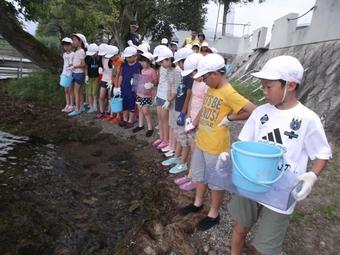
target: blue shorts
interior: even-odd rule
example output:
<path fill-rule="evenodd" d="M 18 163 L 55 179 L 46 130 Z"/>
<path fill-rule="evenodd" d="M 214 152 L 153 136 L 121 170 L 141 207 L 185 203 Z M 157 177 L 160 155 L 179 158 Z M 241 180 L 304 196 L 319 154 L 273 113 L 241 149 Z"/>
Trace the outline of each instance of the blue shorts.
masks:
<path fill-rule="evenodd" d="M 135 94 L 132 94 L 128 95 L 124 95 L 122 96 L 123 100 L 123 111 L 125 111 L 134 112 L 136 108 L 136 96 Z"/>
<path fill-rule="evenodd" d="M 80 85 L 84 85 L 85 83 L 85 73 L 72 73 L 72 77 L 74 82 Z"/>
<path fill-rule="evenodd" d="M 156 97 L 156 106 L 162 106 L 165 102 L 167 100 L 162 99 L 158 97 Z"/>

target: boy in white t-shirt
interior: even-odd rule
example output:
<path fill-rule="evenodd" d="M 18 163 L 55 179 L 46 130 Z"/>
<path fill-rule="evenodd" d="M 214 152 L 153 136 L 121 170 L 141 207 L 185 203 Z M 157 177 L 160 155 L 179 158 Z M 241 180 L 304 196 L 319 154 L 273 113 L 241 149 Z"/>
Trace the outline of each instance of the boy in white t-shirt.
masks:
<path fill-rule="evenodd" d="M 292 171 L 303 184 L 301 189 L 295 196 L 296 201 L 301 201 L 309 195 L 317 178 L 326 167 L 327 160 L 331 159 L 331 150 L 319 117 L 312 111 L 300 103 L 297 98 L 297 91 L 303 77 L 303 67 L 296 58 L 289 56 L 281 56 L 270 59 L 259 72 L 251 74 L 261 79 L 264 95 L 268 103 L 257 108 L 246 122 L 239 136 L 241 141 L 253 141 L 264 140 L 274 142 L 283 146 L 287 149 L 287 161 L 288 171 Z M 252 245 L 260 254 L 277 254 L 281 253 L 281 248 L 291 215 L 294 209 L 295 204 L 285 211 L 276 209 L 267 205 L 263 205 L 249 199 L 234 195 L 228 206 L 229 211 L 235 223 L 232 234 L 231 249 L 231 254 L 236 255 L 242 253 L 246 235 L 257 221 L 258 227 Z M 313 163 L 310 171 L 306 171 L 309 157 Z"/>

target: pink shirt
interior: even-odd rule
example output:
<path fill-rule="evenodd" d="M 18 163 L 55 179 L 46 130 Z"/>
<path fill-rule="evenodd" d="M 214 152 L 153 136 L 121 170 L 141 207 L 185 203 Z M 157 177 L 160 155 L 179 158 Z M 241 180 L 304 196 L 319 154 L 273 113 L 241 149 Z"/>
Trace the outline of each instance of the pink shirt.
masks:
<path fill-rule="evenodd" d="M 85 59 L 85 51 L 83 49 L 79 49 L 74 53 L 73 62 L 73 66 L 77 66 L 81 64 L 81 61 Z M 74 68 L 72 72 L 75 73 L 85 73 L 84 68 L 81 68 L 77 67 L 79 68 Z"/>
<path fill-rule="evenodd" d="M 152 90 L 154 89 L 145 89 L 144 86 L 145 83 L 149 83 L 150 82 L 154 84 L 157 80 L 157 74 L 155 70 L 156 69 L 150 68 L 146 69 L 142 69 L 141 74 L 140 73 L 137 77 L 136 84 L 136 94 L 141 97 L 146 98 L 151 98 L 152 96 Z"/>
<path fill-rule="evenodd" d="M 203 103 L 204 97 L 207 91 L 208 87 L 203 81 L 201 82 L 194 80 L 192 88 L 191 108 L 190 115 L 191 119 L 194 120 L 197 116 L 203 105 Z"/>

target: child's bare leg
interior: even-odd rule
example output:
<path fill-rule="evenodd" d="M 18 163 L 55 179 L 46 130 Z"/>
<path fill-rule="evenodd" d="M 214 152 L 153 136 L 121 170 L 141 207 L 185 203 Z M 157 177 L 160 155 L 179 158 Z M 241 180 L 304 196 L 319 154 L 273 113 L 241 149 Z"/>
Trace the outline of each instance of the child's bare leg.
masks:
<path fill-rule="evenodd" d="M 128 121 L 129 123 L 133 123 L 133 119 L 135 115 L 135 112 L 133 112 L 129 111 L 128 114 Z"/>
<path fill-rule="evenodd" d="M 66 106 L 69 106 L 70 105 L 70 101 L 69 88 L 65 88 L 65 96 Z"/>
<path fill-rule="evenodd" d="M 234 255 L 241 255 L 245 242 L 245 241 L 247 234 L 250 230 L 250 228 L 247 228 L 240 225 L 236 223 L 233 227 L 232 233 L 231 246 L 231 254 Z"/>
<path fill-rule="evenodd" d="M 162 109 L 161 111 L 163 112 L 161 112 L 162 118 L 163 134 L 163 141 L 167 141 L 168 143 L 169 139 L 169 123 L 168 125 L 169 119 L 169 112 L 165 110 Z"/>
<path fill-rule="evenodd" d="M 90 95 L 88 97 L 88 102 L 91 109 L 93 109 L 93 101 L 94 103 L 93 97 L 94 96 Z"/>
<path fill-rule="evenodd" d="M 144 123 L 144 119 L 143 115 L 144 111 L 142 110 L 146 107 L 144 106 L 142 107 L 138 106 L 139 111 L 138 113 L 139 119 L 138 117 L 139 121 L 139 127 L 143 127 Z"/>
<path fill-rule="evenodd" d="M 124 112 L 123 110 L 123 120 L 126 122 L 128 122 L 129 114 L 129 112 L 125 110 Z"/>
<path fill-rule="evenodd" d="M 80 84 L 76 83 L 75 82 L 74 90 L 75 98 L 75 102 L 76 108 L 75 110 L 79 111 L 80 109 Z"/>
<path fill-rule="evenodd" d="M 69 89 L 70 102 L 71 106 L 74 106 L 75 105 L 74 90 L 74 85 L 72 84 Z"/>
<path fill-rule="evenodd" d="M 163 132 L 162 117 L 162 112 L 161 114 L 162 109 L 161 106 L 157 106 L 157 111 L 158 123 L 159 131 L 160 139 L 163 140 L 163 135 L 164 137 Z"/>
<path fill-rule="evenodd" d="M 199 182 L 198 181 L 196 188 L 195 199 L 194 204 L 196 207 L 200 207 L 203 203 L 204 196 L 208 187 L 207 184 L 206 184 Z"/>
<path fill-rule="evenodd" d="M 224 191 L 222 190 L 212 190 L 211 194 L 212 194 L 211 198 L 211 202 L 210 209 L 208 215 L 208 216 L 212 218 L 216 218 L 219 214 L 219 210 L 221 206 L 223 201 Z"/>
<path fill-rule="evenodd" d="M 178 142 L 176 142 L 175 147 L 175 155 L 178 159 L 181 155 L 182 151 L 182 147 L 180 143 Z"/>
<path fill-rule="evenodd" d="M 105 110 L 105 101 L 106 89 L 104 88 L 100 88 L 100 96 L 99 105 L 100 111 L 102 114 Z"/>
<path fill-rule="evenodd" d="M 188 162 L 188 158 L 190 150 L 190 147 L 188 146 L 180 146 L 182 147 L 181 156 L 181 162 L 182 164 L 186 164 Z"/>
<path fill-rule="evenodd" d="M 147 124 L 147 126 L 148 130 L 152 130 L 153 128 L 151 116 L 150 111 L 148 106 L 146 106 L 142 107 L 142 113 L 145 117 Z"/>

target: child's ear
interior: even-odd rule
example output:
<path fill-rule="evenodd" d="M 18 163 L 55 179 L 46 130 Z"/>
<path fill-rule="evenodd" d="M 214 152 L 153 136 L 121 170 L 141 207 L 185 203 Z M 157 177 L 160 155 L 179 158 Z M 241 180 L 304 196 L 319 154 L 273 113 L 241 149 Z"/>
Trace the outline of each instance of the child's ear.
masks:
<path fill-rule="evenodd" d="M 288 91 L 295 91 L 297 88 L 297 83 L 295 82 L 290 82 L 286 85 L 288 86 Z"/>

